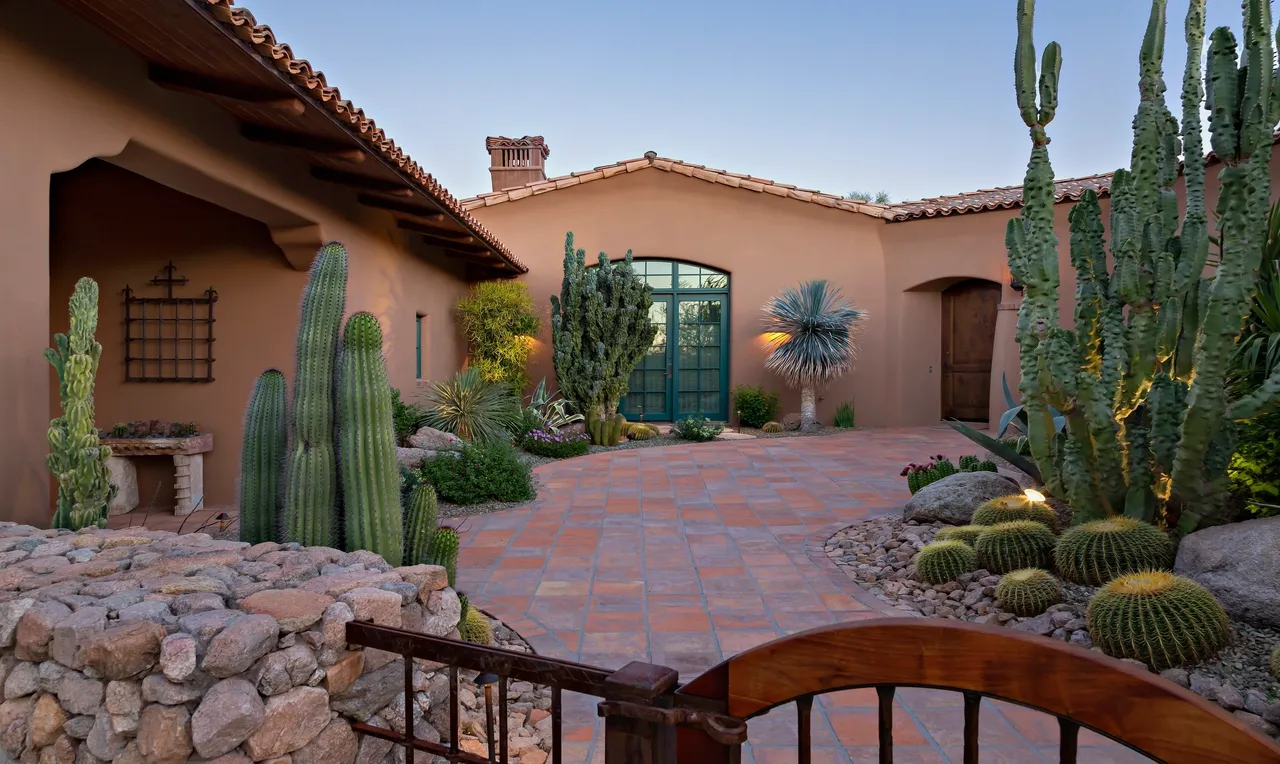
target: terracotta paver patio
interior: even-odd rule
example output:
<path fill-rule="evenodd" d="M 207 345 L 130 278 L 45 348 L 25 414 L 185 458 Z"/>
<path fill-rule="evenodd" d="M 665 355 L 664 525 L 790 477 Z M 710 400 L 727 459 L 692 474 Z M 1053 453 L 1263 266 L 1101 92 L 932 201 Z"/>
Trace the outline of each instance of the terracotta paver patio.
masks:
<path fill-rule="evenodd" d="M 899 472 L 904 464 L 943 452 L 954 459 L 978 448 L 945 426 L 861 431 L 829 436 L 733 441 L 620 451 L 557 462 L 537 469 L 542 486 L 532 507 L 466 519 L 458 582 L 474 601 L 518 631 L 540 654 L 617 669 L 633 659 L 675 667 L 686 682 L 725 658 L 778 637 L 822 625 L 884 616 L 885 610 L 826 559 L 822 544 L 835 530 L 863 517 L 898 510 L 909 495 Z M 895 762 L 960 762 L 963 700 L 956 692 L 900 690 L 895 723 Z M 825 764 L 878 761 L 876 699 L 873 689 L 826 694 L 813 708 L 813 761 Z M 1057 723 L 1050 716 L 1008 704 L 984 701 L 981 729 L 984 762 L 1057 762 Z M 796 761 L 797 728 L 793 704 L 751 721 L 747 764 L 780 764 Z M 566 694 L 564 762 L 604 761 L 593 698 Z M 1087 731 L 1081 735 L 1080 761 L 1101 764 L 1147 760 Z"/>

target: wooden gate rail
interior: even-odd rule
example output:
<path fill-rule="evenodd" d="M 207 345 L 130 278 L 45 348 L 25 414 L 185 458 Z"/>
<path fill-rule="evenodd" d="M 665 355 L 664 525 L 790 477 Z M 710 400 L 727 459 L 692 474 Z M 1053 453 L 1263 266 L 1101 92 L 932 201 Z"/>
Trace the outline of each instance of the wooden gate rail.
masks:
<path fill-rule="evenodd" d="M 810 717 L 814 696 L 840 690 L 875 687 L 878 701 L 880 763 L 893 762 L 892 712 L 896 687 L 920 687 L 962 692 L 964 700 L 964 763 L 978 763 L 979 711 L 982 696 L 1016 703 L 1056 716 L 1060 726 L 1060 762 L 1076 763 L 1078 729 L 1086 727 L 1156 760 L 1173 764 L 1278 764 L 1280 746 L 1255 729 L 1193 693 L 1161 677 L 1095 652 L 1023 632 L 954 621 L 915 618 L 878 620 L 823 627 L 776 640 L 733 657 L 678 690 L 677 696 L 695 696 L 724 702 L 727 714 L 746 720 L 794 700 L 798 708 L 799 764 L 810 762 Z M 680 764 L 730 764 L 738 752 L 694 728 L 680 729 L 678 747 Z"/>
<path fill-rule="evenodd" d="M 404 660 L 405 733 L 401 734 L 365 723 L 352 724 L 353 730 L 398 744 L 406 749 L 406 761 L 412 764 L 416 750 L 466 764 L 509 764 L 506 680 L 511 679 L 551 687 L 552 764 L 562 764 L 562 690 L 604 698 L 597 711 L 606 721 L 606 764 L 675 764 L 675 730 L 687 726 L 699 729 L 709 739 L 738 748 L 747 737 L 744 723 L 723 714 L 723 702 L 693 697 L 677 698 L 678 673 L 670 668 L 634 661 L 616 671 L 562 660 L 530 655 L 358 621 L 346 624 L 346 639 L 349 646 L 371 648 L 401 655 Z M 495 675 L 498 679 L 498 722 L 497 751 L 494 745 L 494 720 L 490 714 L 486 717 L 488 759 L 459 749 L 458 669 Z M 448 745 L 417 738 L 413 730 L 413 658 L 448 666 L 450 725 Z"/>

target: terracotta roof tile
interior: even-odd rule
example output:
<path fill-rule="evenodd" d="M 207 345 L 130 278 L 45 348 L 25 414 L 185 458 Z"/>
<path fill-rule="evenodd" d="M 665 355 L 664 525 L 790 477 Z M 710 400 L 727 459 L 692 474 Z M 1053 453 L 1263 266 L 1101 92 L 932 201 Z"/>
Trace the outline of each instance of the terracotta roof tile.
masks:
<path fill-rule="evenodd" d="M 887 219 L 894 222 L 926 217 L 942 216 L 1020 207 L 1022 203 L 1022 187 L 1018 185 L 988 189 L 889 205 Z M 1111 172 L 1082 177 L 1062 179 L 1055 182 L 1055 202 L 1078 201 L 1085 190 L 1092 187 L 1101 197 L 1109 194 L 1112 177 Z"/>
<path fill-rule="evenodd" d="M 470 210 L 518 200 L 529 196 L 578 185 L 623 174 L 649 169 L 675 173 L 705 181 L 760 193 L 767 193 L 879 218 L 887 218 L 889 207 L 852 200 L 814 190 L 802 189 L 745 174 L 729 172 L 659 156 L 651 152 L 642 157 L 597 167 L 593 171 L 574 173 L 465 199 L 461 203 L 464 209 Z"/>

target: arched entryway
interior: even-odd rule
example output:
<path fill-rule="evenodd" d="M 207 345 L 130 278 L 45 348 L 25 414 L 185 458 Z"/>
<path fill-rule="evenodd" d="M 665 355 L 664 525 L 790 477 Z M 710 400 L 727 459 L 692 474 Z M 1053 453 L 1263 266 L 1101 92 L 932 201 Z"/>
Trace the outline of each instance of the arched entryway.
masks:
<path fill-rule="evenodd" d="M 996 321 L 1001 293 L 1001 284 L 983 279 L 964 279 L 942 290 L 942 364 L 941 407 L 943 418 L 970 421 L 988 421 L 991 383 L 993 349 Z"/>
<path fill-rule="evenodd" d="M 649 351 L 631 374 L 628 394 L 620 404 L 620 410 L 631 421 L 675 421 L 691 416 L 700 416 L 715 420 L 728 420 L 729 321 L 729 276 L 724 272 L 698 265 L 670 260 L 638 259 L 633 263 L 636 270 L 654 290 L 651 317 L 658 328 Z"/>

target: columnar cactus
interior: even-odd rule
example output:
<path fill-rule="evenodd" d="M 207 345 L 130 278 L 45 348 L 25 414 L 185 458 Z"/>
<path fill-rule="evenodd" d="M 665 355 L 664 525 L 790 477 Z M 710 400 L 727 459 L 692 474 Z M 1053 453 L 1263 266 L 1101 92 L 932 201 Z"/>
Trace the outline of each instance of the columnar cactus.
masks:
<path fill-rule="evenodd" d="M 312 264 L 308 282 L 303 296 L 297 346 L 297 370 L 294 381 L 290 451 L 287 464 L 287 486 L 285 502 L 286 540 L 307 545 L 329 546 L 335 542 L 338 501 L 338 467 L 335 449 L 334 385 L 339 335 L 345 304 L 348 258 L 343 246 L 335 242 L 322 247 Z"/>
<path fill-rule="evenodd" d="M 931 542 L 922 548 L 915 558 L 916 576 L 918 580 L 932 584 L 940 584 L 953 581 L 960 576 L 976 569 L 977 558 L 973 549 L 962 541 L 954 540 L 945 540 Z"/>
<path fill-rule="evenodd" d="M 1088 606 L 1086 616 L 1089 633 L 1095 644 L 1111 657 L 1136 659 L 1159 671 L 1173 667 L 1195 664 L 1214 656 L 1231 640 L 1230 622 L 1223 607 L 1208 590 L 1191 580 L 1163 571 L 1147 571 L 1121 576 L 1100 589 Z"/>
<path fill-rule="evenodd" d="M 1166 0 L 1154 0 L 1140 55 L 1139 102 L 1130 168 L 1116 171 L 1112 184 L 1109 241 L 1105 240 L 1098 195 L 1088 189 L 1070 213 L 1070 252 L 1077 283 L 1074 331 L 1058 328 L 1058 241 L 1054 233 L 1054 180 L 1045 128 L 1055 115 L 1061 55 L 1056 42 L 1044 49 L 1038 87 L 1032 28 L 1035 0 L 1019 0 L 1015 82 L 1020 112 L 1031 133 L 1032 149 L 1024 186 L 1022 217 L 1009 222 L 1006 239 L 1011 272 L 1026 287 L 1016 332 L 1021 354 L 1021 389 L 1031 452 L 1050 492 L 1070 499 L 1077 517 L 1086 520 L 1120 514 L 1178 525 L 1185 531 L 1224 520 L 1225 468 L 1232 452 L 1233 420 L 1249 419 L 1280 403 L 1280 370 L 1255 395 L 1229 403 L 1225 375 L 1248 312 L 1266 232 L 1272 135 L 1280 115 L 1280 97 L 1273 93 L 1273 44 L 1268 0 L 1244 0 L 1244 55 L 1237 57 L 1235 38 L 1225 26 L 1211 34 L 1206 95 L 1199 76 L 1204 37 L 1204 0 L 1190 0 L 1185 23 L 1187 58 L 1182 90 L 1182 125 L 1165 107 L 1162 67 Z M 1217 216 L 1221 248 L 1213 279 L 1201 278 L 1208 258 L 1209 234 L 1204 200 L 1205 168 L 1200 119 L 1201 100 L 1209 107 L 1212 150 L 1223 164 Z M 1185 161 L 1186 204 L 1182 217 L 1174 190 L 1181 156 Z M 1050 406 L 1066 416 L 1066 438 L 1056 438 Z"/>
<path fill-rule="evenodd" d="M 433 487 L 424 483 L 419 483 L 413 490 L 406 508 L 405 528 L 406 532 L 405 562 L 410 565 L 424 564 L 428 562 L 428 546 L 436 531 L 437 513 L 437 495 Z"/>
<path fill-rule="evenodd" d="M 996 588 L 996 598 L 1002 608 L 1009 612 L 1019 616 L 1028 617 L 1039 615 L 1061 600 L 1061 587 L 1058 581 L 1046 571 L 1034 568 L 1026 568 L 1012 571 L 1002 576 Z"/>
<path fill-rule="evenodd" d="M 441 566 L 446 569 L 449 586 L 456 589 L 456 567 L 459 549 L 459 538 L 455 529 L 447 527 L 441 527 L 433 534 L 427 550 L 427 563 Z"/>
<path fill-rule="evenodd" d="M 590 428 L 594 443 L 603 444 L 620 400 L 627 392 L 630 373 L 650 347 L 656 328 L 648 317 L 652 301 L 652 288 L 632 270 L 630 250 L 622 262 L 612 262 L 601 252 L 597 266 L 588 269 L 585 264 L 585 250 L 574 248 L 573 234 L 566 235 L 563 284 L 560 296 L 551 296 L 552 309 L 551 320 L 554 365 L 562 394 L 590 419 L 599 420 L 599 426 Z"/>
<path fill-rule="evenodd" d="M 398 476 L 398 464 L 390 391 L 383 352 L 383 335 L 378 319 L 370 313 L 358 312 L 351 316 L 344 331 L 337 399 L 340 433 L 340 467 L 343 477 L 342 486 L 347 548 L 368 550 L 379 554 L 391 565 L 400 566 L 403 556 L 404 535 Z"/>
<path fill-rule="evenodd" d="M 245 415 L 241 461 L 240 492 L 239 498 L 240 540 L 253 544 L 278 540 L 283 500 L 283 465 L 287 447 L 287 418 L 286 385 L 284 375 L 275 368 L 262 373 L 255 384 Z"/>
<path fill-rule="evenodd" d="M 974 545 L 980 566 L 996 573 L 1004 573 L 1023 568 L 1046 568 L 1051 561 L 1056 538 L 1053 533 L 1041 523 L 1029 520 L 1021 520 L 1002 523 L 990 526 L 976 540 Z"/>
<path fill-rule="evenodd" d="M 102 349 L 94 337 L 98 321 L 98 284 L 91 279 L 82 277 L 77 283 L 69 302 L 70 329 L 68 334 L 55 334 L 54 346 L 43 353 L 58 375 L 62 416 L 51 421 L 48 434 L 51 451 L 47 456 L 47 464 L 59 485 L 53 527 L 77 530 L 91 526 L 105 527 L 108 507 L 118 488 L 110 483 L 106 462 L 111 456 L 110 448 L 101 445 L 94 420 L 94 384 Z"/>

